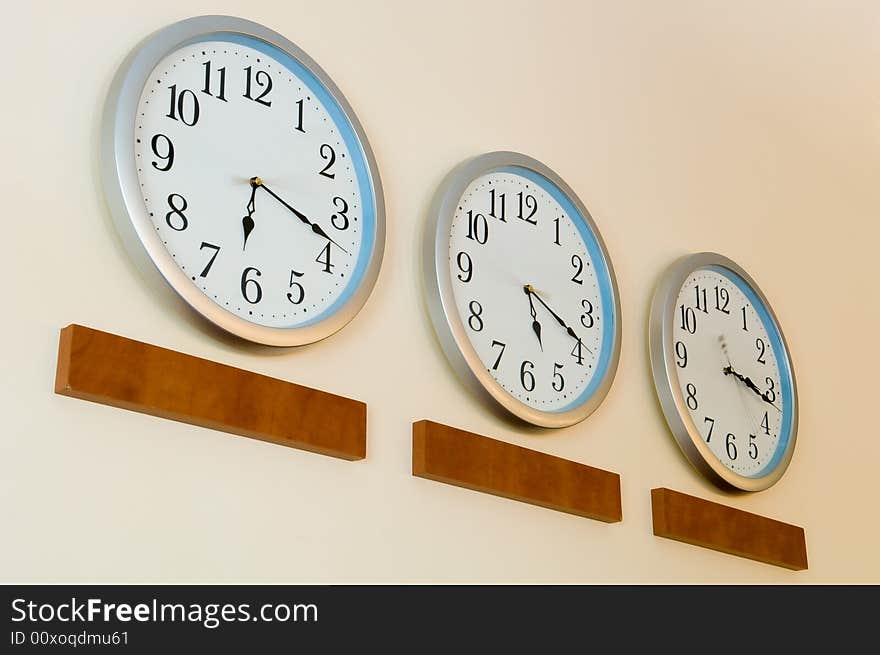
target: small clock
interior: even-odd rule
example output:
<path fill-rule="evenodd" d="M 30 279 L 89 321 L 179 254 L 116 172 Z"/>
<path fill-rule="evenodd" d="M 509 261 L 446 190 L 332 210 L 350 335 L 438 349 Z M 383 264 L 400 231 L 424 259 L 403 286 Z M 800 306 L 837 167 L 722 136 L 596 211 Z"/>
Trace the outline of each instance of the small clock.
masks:
<path fill-rule="evenodd" d="M 366 136 L 348 102 L 326 73 L 298 47 L 279 34 L 253 22 L 226 16 L 202 16 L 175 23 L 149 36 L 125 60 L 114 79 L 106 104 L 103 128 L 103 177 L 110 207 L 127 248 L 147 269 L 156 270 L 193 309 L 226 331 L 261 344 L 291 346 L 314 342 L 344 327 L 364 305 L 377 278 L 383 256 L 385 231 L 382 185 Z"/>
<path fill-rule="evenodd" d="M 650 313 L 649 346 L 655 389 L 669 428 L 688 460 L 705 476 L 720 487 L 752 491 L 764 490 L 779 480 L 790 463 L 797 437 L 798 411 L 795 378 L 787 345 L 773 310 L 753 279 L 733 261 L 715 253 L 700 253 L 681 258 L 668 269 L 655 292 Z"/>
<path fill-rule="evenodd" d="M 526 421 L 542 427 L 564 427 L 582 420 L 597 408 L 611 386 L 619 358 L 621 328 L 618 290 L 608 253 L 589 212 L 570 187 L 548 167 L 530 157 L 510 152 L 493 152 L 470 159 L 453 170 L 443 182 L 433 202 L 425 237 L 424 272 L 429 311 L 442 347 L 456 370 L 480 395 Z"/>

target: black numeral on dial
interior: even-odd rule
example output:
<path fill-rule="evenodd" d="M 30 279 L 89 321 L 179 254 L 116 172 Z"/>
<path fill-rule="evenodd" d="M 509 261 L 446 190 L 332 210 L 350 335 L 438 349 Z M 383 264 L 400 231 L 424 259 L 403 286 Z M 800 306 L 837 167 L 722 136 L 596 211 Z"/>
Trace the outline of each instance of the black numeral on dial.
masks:
<path fill-rule="evenodd" d="M 759 453 L 758 452 L 757 444 L 755 442 L 756 436 L 750 433 L 749 438 L 749 457 L 752 459 L 757 459 Z"/>
<path fill-rule="evenodd" d="M 760 337 L 755 340 L 755 345 L 758 352 L 757 358 L 757 362 L 761 364 L 766 364 L 764 357 L 766 350 L 766 346 L 764 341 Z"/>
<path fill-rule="evenodd" d="M 729 293 L 724 287 L 715 286 L 716 310 L 720 311 L 725 314 L 730 314 L 730 312 L 727 308 L 730 300 Z"/>
<path fill-rule="evenodd" d="M 472 330 L 479 332 L 484 328 L 484 323 L 481 317 L 483 310 L 482 306 L 478 301 L 474 300 L 469 303 L 470 314 L 468 318 L 468 323 Z"/>
<path fill-rule="evenodd" d="M 715 423 L 715 419 L 708 416 L 704 418 L 704 423 L 709 423 L 709 429 L 708 433 L 706 437 L 706 442 L 708 443 L 710 442 Z"/>
<path fill-rule="evenodd" d="M 165 172 L 169 171 L 172 167 L 174 162 L 174 147 L 172 141 L 165 135 L 160 133 L 153 136 L 151 140 L 151 149 L 158 159 L 163 160 L 165 164 L 161 165 L 156 161 L 150 162 L 154 168 L 160 171 Z"/>
<path fill-rule="evenodd" d="M 530 361 L 526 360 L 522 364 L 520 370 L 520 379 L 522 387 L 527 391 L 530 392 L 534 390 L 536 382 L 533 372 L 534 368 L 534 364 Z"/>
<path fill-rule="evenodd" d="M 335 163 L 336 159 L 336 155 L 335 151 L 331 145 L 325 143 L 320 146 L 319 153 L 322 159 L 327 162 L 323 169 L 318 173 L 321 175 L 329 179 L 335 179 L 335 173 L 331 171 L 331 169 Z"/>
<path fill-rule="evenodd" d="M 297 110 L 297 123 L 294 129 L 302 133 L 306 133 L 305 132 L 303 125 L 304 100 L 300 98 L 300 100 L 296 102 Z"/>
<path fill-rule="evenodd" d="M 565 381 L 561 373 L 563 365 L 558 363 L 554 363 L 554 367 L 553 380 L 551 384 L 552 387 L 555 391 L 560 392 L 564 389 L 565 385 Z"/>
<path fill-rule="evenodd" d="M 489 235 L 489 226 L 486 217 L 480 213 L 475 213 L 469 209 L 467 213 L 468 221 L 468 231 L 467 238 L 473 240 L 482 245 L 487 243 Z"/>
<path fill-rule="evenodd" d="M 263 99 L 269 94 L 272 88 L 272 79 L 268 72 L 259 69 L 254 75 L 251 65 L 244 69 L 246 73 L 246 89 L 243 96 L 265 106 L 270 107 L 273 101 Z M 257 87 L 263 88 L 262 93 L 256 97 L 252 97 L 252 77 Z"/>
<path fill-rule="evenodd" d="M 518 209 L 517 218 L 518 218 L 532 225 L 537 225 L 537 219 L 533 219 L 538 209 L 538 203 L 536 198 L 533 195 L 520 192 L 517 194 L 518 200 Z"/>
<path fill-rule="evenodd" d="M 726 450 L 728 457 L 732 460 L 736 460 L 738 455 L 735 440 L 735 435 L 729 432 L 726 436 L 726 440 L 725 444 Z"/>
<path fill-rule="evenodd" d="M 248 267 L 244 269 L 241 278 L 241 283 L 240 287 L 243 298 L 250 304 L 255 304 L 259 303 L 263 295 L 262 289 L 256 278 L 262 275 L 260 271 L 253 267 Z M 254 277 L 250 277 L 252 273 Z"/>
<path fill-rule="evenodd" d="M 305 289 L 301 283 L 295 280 L 303 276 L 303 273 L 299 273 L 295 270 L 291 270 L 289 286 L 290 291 L 287 294 L 287 299 L 294 304 L 301 304 L 305 298 Z"/>
<path fill-rule="evenodd" d="M 457 265 L 460 272 L 457 276 L 460 281 L 464 283 L 470 282 L 473 276 L 473 263 L 471 257 L 467 252 L 462 251 L 457 254 L 456 261 Z"/>
<path fill-rule="evenodd" d="M 226 102 L 225 94 L 226 68 L 224 67 L 217 69 L 218 79 L 218 87 L 216 95 L 211 92 L 212 84 L 212 63 L 210 60 L 203 63 L 205 70 L 203 93 L 209 96 L 215 97 L 220 100 Z"/>
<path fill-rule="evenodd" d="M 684 369 L 687 365 L 688 359 L 687 349 L 685 344 L 679 340 L 675 342 L 676 365 L 680 368 Z"/>
<path fill-rule="evenodd" d="M 489 215 L 503 222 L 506 222 L 506 193 L 497 194 L 495 189 L 490 189 L 490 206 Z"/>
<path fill-rule="evenodd" d="M 681 320 L 681 329 L 686 331 L 691 334 L 695 334 L 697 329 L 697 324 L 696 315 L 693 308 L 682 305 L 680 306 Z"/>
<path fill-rule="evenodd" d="M 171 210 L 166 213 L 166 222 L 170 228 L 176 231 L 184 231 L 188 226 L 188 220 L 184 213 L 188 206 L 186 199 L 180 194 L 173 193 L 168 196 L 167 201 Z"/>
<path fill-rule="evenodd" d="M 688 383 L 686 386 L 687 397 L 686 398 L 686 403 L 689 408 L 694 411 L 698 409 L 698 402 L 696 396 L 697 390 L 694 384 Z"/>
<path fill-rule="evenodd" d="M 169 87 L 170 93 L 170 109 L 167 117 L 177 121 L 178 120 L 188 126 L 194 126 L 198 123 L 200 112 L 199 102 L 194 92 L 188 89 L 183 90 L 178 94 L 176 84 Z"/>
<path fill-rule="evenodd" d="M 582 307 L 585 311 L 581 314 L 580 319 L 581 324 L 586 328 L 589 329 L 593 327 L 595 323 L 595 319 L 593 315 L 594 308 L 591 302 L 584 298 L 581 302 Z"/>
<path fill-rule="evenodd" d="M 335 196 L 332 201 L 337 212 L 331 215 L 331 222 L 334 228 L 341 231 L 346 231 L 351 223 L 347 214 L 349 206 L 343 197 Z"/>
<path fill-rule="evenodd" d="M 323 270 L 325 273 L 332 274 L 332 268 L 336 265 L 331 263 L 331 242 L 328 241 L 324 248 L 319 253 L 315 260 L 318 263 L 323 264 Z"/>
<path fill-rule="evenodd" d="M 582 259 L 579 255 L 575 254 L 571 256 L 571 264 L 575 270 L 575 272 L 571 280 L 573 282 L 580 285 L 583 285 L 583 281 L 582 276 L 584 267 L 584 263 Z"/>
<path fill-rule="evenodd" d="M 500 350 L 496 359 L 492 367 L 492 370 L 497 370 L 501 361 L 506 345 L 505 343 L 493 339 L 492 345 L 492 349 L 500 346 Z"/>
<path fill-rule="evenodd" d="M 570 354 L 572 355 L 578 365 L 583 365 L 584 356 L 583 355 L 583 342 L 578 338 Z"/>
<path fill-rule="evenodd" d="M 200 274 L 200 277 L 205 278 L 208 274 L 214 263 L 221 249 L 219 246 L 205 242 L 201 242 L 200 251 L 206 248 L 210 249 L 214 251 L 206 265 Z"/>

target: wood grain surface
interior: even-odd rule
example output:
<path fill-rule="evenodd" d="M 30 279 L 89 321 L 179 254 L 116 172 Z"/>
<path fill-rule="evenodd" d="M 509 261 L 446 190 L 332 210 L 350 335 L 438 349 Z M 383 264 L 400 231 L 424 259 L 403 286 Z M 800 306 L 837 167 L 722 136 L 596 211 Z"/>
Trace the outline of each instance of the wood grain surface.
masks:
<path fill-rule="evenodd" d="M 620 478 L 617 474 L 430 421 L 423 420 L 413 424 L 412 473 L 416 476 L 606 522 L 622 521 Z"/>
<path fill-rule="evenodd" d="M 252 438 L 350 460 L 363 459 L 366 455 L 366 405 L 361 402 L 82 326 L 73 324 L 61 330 L 55 385 L 56 393 Z"/>
<path fill-rule="evenodd" d="M 656 488 L 651 490 L 654 535 L 663 537 L 794 570 L 808 569 L 805 535 L 803 528 L 665 488 Z"/>

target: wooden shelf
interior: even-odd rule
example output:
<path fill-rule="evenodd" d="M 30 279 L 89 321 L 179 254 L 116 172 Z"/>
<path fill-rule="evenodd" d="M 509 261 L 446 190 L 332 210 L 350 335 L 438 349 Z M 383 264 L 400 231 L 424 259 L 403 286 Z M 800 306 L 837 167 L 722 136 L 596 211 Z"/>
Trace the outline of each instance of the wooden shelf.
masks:
<path fill-rule="evenodd" d="M 656 488 L 651 491 L 654 535 L 794 570 L 808 569 L 804 528 L 796 526 L 665 488 Z"/>
<path fill-rule="evenodd" d="M 620 478 L 617 474 L 433 422 L 424 420 L 413 424 L 412 473 L 416 476 L 606 522 L 622 521 Z"/>
<path fill-rule="evenodd" d="M 349 460 L 363 459 L 366 455 L 366 407 L 364 403 L 79 325 L 72 324 L 61 330 L 55 386 L 55 393 L 86 400 Z"/>

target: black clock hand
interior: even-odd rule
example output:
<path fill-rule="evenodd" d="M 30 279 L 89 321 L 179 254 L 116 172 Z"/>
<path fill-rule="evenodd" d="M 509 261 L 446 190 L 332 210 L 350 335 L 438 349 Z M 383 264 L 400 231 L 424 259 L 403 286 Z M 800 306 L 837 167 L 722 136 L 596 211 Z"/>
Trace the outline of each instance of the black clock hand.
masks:
<path fill-rule="evenodd" d="M 244 237 L 243 246 L 243 250 L 245 249 L 248 238 L 255 226 L 253 215 L 255 211 L 255 198 L 257 186 L 252 180 L 251 183 L 252 192 L 248 203 L 246 209 L 248 213 L 242 220 Z"/>
<path fill-rule="evenodd" d="M 769 393 L 760 391 L 754 382 L 747 376 L 745 378 L 745 382 L 748 387 L 754 391 L 767 403 L 771 405 L 781 413 L 781 409 L 770 399 Z"/>
<path fill-rule="evenodd" d="M 566 330 L 567 334 L 576 340 L 581 343 L 582 347 L 592 354 L 594 354 L 592 350 L 585 346 L 580 338 L 571 327 L 567 325 L 563 319 L 551 309 L 543 299 L 537 293 L 532 285 L 525 285 L 524 288 L 525 293 L 536 298 L 547 310 L 560 325 L 562 327 Z"/>
<path fill-rule="evenodd" d="M 524 287 L 524 291 L 528 297 L 530 308 L 530 313 L 533 320 L 532 324 L 532 328 L 537 337 L 541 349 L 543 352 L 543 345 L 541 339 L 541 326 L 537 319 L 537 313 L 534 307 L 531 295 L 528 289 Z"/>
<path fill-rule="evenodd" d="M 349 252 L 328 235 L 318 224 L 311 221 L 306 215 L 299 211 L 289 204 L 283 199 L 264 184 L 261 178 L 257 177 L 253 177 L 249 180 L 255 189 L 258 187 L 263 189 L 284 206 L 296 216 L 300 221 L 309 226 L 314 233 L 326 239 L 348 254 Z"/>
<path fill-rule="evenodd" d="M 723 373 L 726 375 L 732 375 L 745 384 L 745 386 L 755 393 L 764 401 L 771 405 L 779 411 L 781 411 L 770 398 L 768 393 L 761 391 L 750 377 L 742 375 L 734 370 L 732 366 L 727 366 L 723 368 Z"/>

